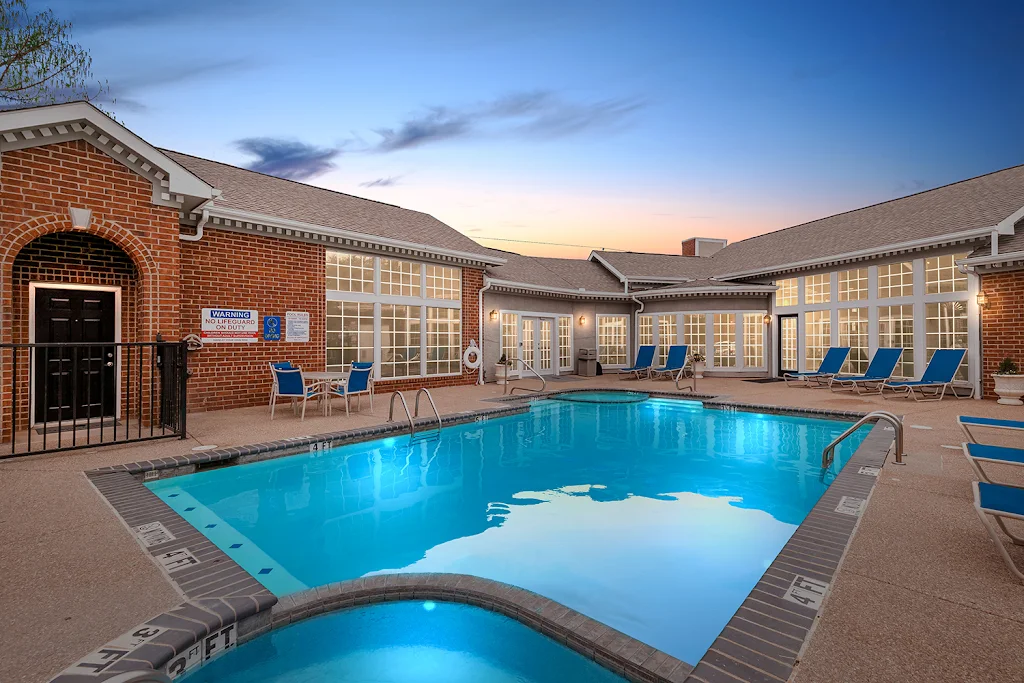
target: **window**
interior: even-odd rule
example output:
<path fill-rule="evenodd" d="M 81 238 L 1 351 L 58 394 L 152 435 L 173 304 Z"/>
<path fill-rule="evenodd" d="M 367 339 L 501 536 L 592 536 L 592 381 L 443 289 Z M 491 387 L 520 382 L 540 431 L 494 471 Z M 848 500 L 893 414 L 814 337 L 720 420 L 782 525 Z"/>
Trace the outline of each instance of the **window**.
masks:
<path fill-rule="evenodd" d="M 501 353 L 509 360 L 518 357 L 518 315 L 514 313 L 501 313 Z"/>
<path fill-rule="evenodd" d="M 735 367 L 736 363 L 736 314 L 723 314 L 715 313 L 713 317 L 714 341 L 714 367 Z"/>
<path fill-rule="evenodd" d="M 524 362 L 533 366 L 534 362 L 534 346 L 535 324 L 535 319 L 531 318 L 524 318 L 522 322 L 522 328 L 520 357 Z"/>
<path fill-rule="evenodd" d="M 326 288 L 332 291 L 374 293 L 374 257 L 329 250 L 326 253 Z"/>
<path fill-rule="evenodd" d="M 599 360 L 604 366 L 628 365 L 628 316 L 599 315 L 598 320 L 598 334 Z"/>
<path fill-rule="evenodd" d="M 426 282 L 426 298 L 436 299 L 461 300 L 461 269 L 434 265 L 427 265 L 425 270 Z"/>
<path fill-rule="evenodd" d="M 637 341 L 638 345 L 651 345 L 654 343 L 653 338 L 653 317 L 648 315 L 642 315 L 638 317 L 638 336 Z"/>
<path fill-rule="evenodd" d="M 460 309 L 427 307 L 427 345 L 426 354 L 428 375 L 461 373 L 461 313 Z"/>
<path fill-rule="evenodd" d="M 765 367 L 764 350 L 764 313 L 745 313 L 743 317 L 744 366 L 754 368 Z"/>
<path fill-rule="evenodd" d="M 967 291 L 967 274 L 961 273 L 954 261 L 968 257 L 968 253 L 961 253 L 929 258 L 925 259 L 926 294 L 935 294 Z"/>
<path fill-rule="evenodd" d="M 538 369 L 547 370 L 551 369 L 552 365 L 552 321 L 546 318 L 539 320 Z"/>
<path fill-rule="evenodd" d="M 798 304 L 798 278 L 783 279 L 776 283 L 779 288 L 776 293 L 776 306 L 793 306 Z"/>
<path fill-rule="evenodd" d="M 913 295 L 913 270 L 911 261 L 878 266 L 878 298 L 889 298 Z"/>
<path fill-rule="evenodd" d="M 838 272 L 838 301 L 859 301 L 868 299 L 868 269 L 865 268 L 842 271 Z"/>
<path fill-rule="evenodd" d="M 328 301 L 326 312 L 326 365 L 328 370 L 342 370 L 352 362 L 372 362 L 374 358 L 374 305 L 370 303 L 361 303 L 338 301 Z"/>
<path fill-rule="evenodd" d="M 850 347 L 850 352 L 842 369 L 843 373 L 863 374 L 867 369 L 869 362 L 869 308 L 850 308 L 838 310 L 838 344 L 842 347 Z"/>
<path fill-rule="evenodd" d="M 689 346 L 688 352 L 691 356 L 694 354 L 706 355 L 706 318 L 705 314 L 683 314 L 683 342 Z"/>
<path fill-rule="evenodd" d="M 925 307 L 926 311 L 926 361 L 930 361 L 935 350 L 942 349 L 968 349 L 968 344 L 966 302 L 962 301 L 955 302 L 928 303 Z M 964 358 L 955 376 L 957 380 L 968 380 L 967 354 Z"/>
<path fill-rule="evenodd" d="M 396 296 L 421 296 L 421 264 L 403 260 L 380 258 L 380 294 Z"/>
<path fill-rule="evenodd" d="M 830 302 L 830 273 L 805 276 L 805 304 L 817 304 Z"/>
<path fill-rule="evenodd" d="M 667 361 L 669 347 L 673 345 L 677 344 L 677 321 L 675 315 L 659 315 L 658 320 L 659 356 L 660 365 L 664 366 Z"/>
<path fill-rule="evenodd" d="M 562 316 L 558 320 L 559 367 L 562 369 L 571 369 L 573 364 L 572 353 L 572 317 Z"/>
<path fill-rule="evenodd" d="M 894 372 L 894 377 L 907 378 L 914 378 L 914 362 L 913 353 L 914 341 L 913 327 L 914 329 L 913 305 L 897 305 L 895 306 L 883 306 L 878 308 L 879 347 L 891 348 L 902 347 L 904 350 Z"/>
<path fill-rule="evenodd" d="M 809 311 L 805 314 L 805 370 L 810 371 L 816 371 L 820 365 L 831 343 L 831 311 L 827 310 Z"/>
<path fill-rule="evenodd" d="M 420 355 L 421 333 L 420 315 L 421 307 L 416 306 L 381 304 L 381 376 L 385 378 L 420 375 Z"/>

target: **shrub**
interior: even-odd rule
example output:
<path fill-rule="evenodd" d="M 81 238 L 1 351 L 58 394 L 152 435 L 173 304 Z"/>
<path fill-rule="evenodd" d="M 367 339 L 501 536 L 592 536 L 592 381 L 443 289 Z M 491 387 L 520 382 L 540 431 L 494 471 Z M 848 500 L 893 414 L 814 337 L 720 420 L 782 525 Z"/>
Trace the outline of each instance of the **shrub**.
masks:
<path fill-rule="evenodd" d="M 1007 375 L 1015 375 L 1019 374 L 1019 369 L 1016 363 L 1011 358 L 1007 357 L 1001 361 L 996 374 Z"/>

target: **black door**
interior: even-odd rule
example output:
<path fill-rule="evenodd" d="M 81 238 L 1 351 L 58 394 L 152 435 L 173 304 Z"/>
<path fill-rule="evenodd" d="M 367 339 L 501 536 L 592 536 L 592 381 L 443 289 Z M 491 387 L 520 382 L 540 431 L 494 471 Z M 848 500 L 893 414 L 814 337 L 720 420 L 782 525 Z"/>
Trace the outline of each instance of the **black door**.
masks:
<path fill-rule="evenodd" d="M 777 346 L 779 375 L 788 372 L 799 372 L 797 351 L 798 345 L 798 316 L 794 315 L 778 316 L 778 335 Z"/>
<path fill-rule="evenodd" d="M 113 292 L 61 289 L 37 287 L 35 301 L 35 339 L 37 344 L 60 343 L 68 346 L 37 347 L 34 352 L 35 380 L 33 390 L 35 394 L 35 422 L 40 423 L 113 416 L 115 404 L 116 350 L 114 346 L 83 345 L 96 342 L 111 343 L 115 341 L 115 296 Z"/>

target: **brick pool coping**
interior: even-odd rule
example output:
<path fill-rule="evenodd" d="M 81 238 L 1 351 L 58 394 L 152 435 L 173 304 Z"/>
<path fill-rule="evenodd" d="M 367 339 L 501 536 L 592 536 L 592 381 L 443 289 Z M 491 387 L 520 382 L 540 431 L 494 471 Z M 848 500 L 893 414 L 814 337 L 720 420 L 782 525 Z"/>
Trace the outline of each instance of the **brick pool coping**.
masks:
<path fill-rule="evenodd" d="M 525 590 L 476 577 L 446 574 L 432 575 L 392 574 L 337 583 L 278 598 L 143 485 L 143 481 L 190 473 L 203 469 L 268 459 L 408 432 L 408 424 L 390 424 L 101 468 L 84 473 L 158 564 L 161 556 L 187 553 L 198 563 L 164 573 L 186 600 L 181 605 L 150 620 L 80 660 L 51 680 L 61 683 L 101 682 L 121 672 L 183 666 L 194 657 L 219 653 L 216 642 L 241 642 L 296 620 L 334 609 L 390 600 L 426 598 L 472 604 L 508 615 L 572 648 L 633 681 L 723 683 L 787 680 L 798 661 L 878 476 L 863 472 L 883 465 L 894 437 L 878 423 L 839 473 L 700 661 L 693 667 L 651 647 L 641 661 L 622 656 L 627 636 L 585 616 L 567 631 L 564 616 L 573 610 Z M 693 394 L 643 392 L 655 397 L 695 400 L 718 409 L 815 416 L 836 419 L 858 419 L 863 413 L 736 403 Z M 526 412 L 529 399 L 586 390 L 572 389 L 515 397 L 516 404 L 443 416 L 443 426 Z M 146 547 L 136 528 L 158 522 L 173 538 Z M 808 583 L 823 587 L 821 599 L 811 608 L 792 599 Z M 553 620 L 544 618 L 541 613 L 553 614 L 551 604 L 566 611 Z M 431 420 L 418 420 L 417 426 L 430 427 Z M 613 650 L 601 638 L 618 643 Z M 629 654 L 640 656 L 640 647 Z"/>

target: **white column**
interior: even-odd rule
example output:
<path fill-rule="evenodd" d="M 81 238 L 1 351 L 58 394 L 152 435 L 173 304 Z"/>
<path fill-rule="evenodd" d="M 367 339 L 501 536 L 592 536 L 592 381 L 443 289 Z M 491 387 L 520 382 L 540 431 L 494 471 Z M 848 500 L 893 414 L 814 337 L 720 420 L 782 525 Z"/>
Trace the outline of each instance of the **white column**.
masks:
<path fill-rule="evenodd" d="M 868 299 L 866 303 L 869 311 L 868 352 L 869 359 L 873 357 L 878 347 L 879 324 L 878 317 L 878 307 L 880 302 L 878 296 L 878 266 L 870 266 L 868 269 Z"/>
<path fill-rule="evenodd" d="M 969 270 L 968 275 L 968 298 L 966 303 L 968 334 L 968 351 L 969 379 L 974 388 L 974 399 L 980 399 L 982 387 L 982 359 L 981 318 L 982 312 L 977 302 L 977 296 L 981 289 L 981 276 Z"/>
<path fill-rule="evenodd" d="M 373 351 L 374 373 L 375 379 L 379 380 L 382 376 L 382 336 L 381 307 L 381 303 L 373 303 L 374 318 L 373 335 L 373 341 L 374 347 Z M 379 276 L 376 280 L 378 284 L 374 286 L 379 288 Z"/>
<path fill-rule="evenodd" d="M 913 309 L 914 322 L 913 326 L 914 334 L 914 373 L 916 379 L 922 375 L 927 364 L 926 351 L 926 336 L 925 311 L 926 307 L 924 300 L 926 290 L 925 285 L 925 263 L 923 258 L 913 259 L 913 276 L 914 286 Z"/>

